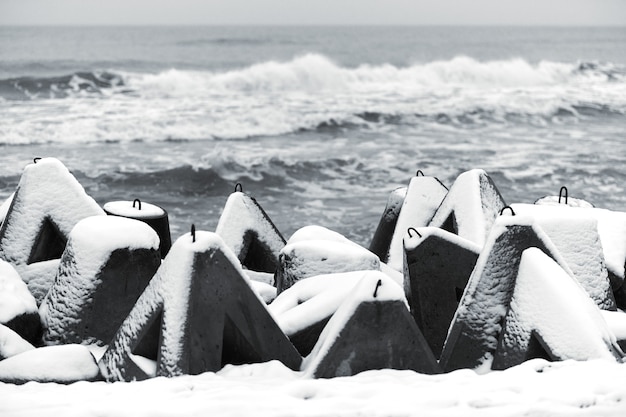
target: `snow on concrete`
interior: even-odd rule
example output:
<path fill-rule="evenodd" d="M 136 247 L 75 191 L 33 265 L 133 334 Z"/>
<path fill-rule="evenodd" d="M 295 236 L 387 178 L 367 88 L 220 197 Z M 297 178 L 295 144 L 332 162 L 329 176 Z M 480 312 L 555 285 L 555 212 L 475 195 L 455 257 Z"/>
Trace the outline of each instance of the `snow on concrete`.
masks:
<path fill-rule="evenodd" d="M 279 295 L 268 307 L 279 326 L 288 337 L 334 314 L 343 301 L 350 295 L 355 285 L 373 271 L 352 271 L 352 272 L 317 275 L 297 282 L 291 287 Z"/>
<path fill-rule="evenodd" d="M 522 254 L 514 290 L 505 321 L 507 339 L 506 344 L 513 345 L 513 349 L 524 351 L 531 338 L 531 332 L 535 331 L 548 348 L 550 354 L 560 360 L 572 359 L 577 360 L 602 359 L 614 361 L 621 356 L 614 335 L 610 330 L 595 303 L 555 261 L 538 248 L 532 247 L 525 250 Z"/>
<path fill-rule="evenodd" d="M 0 362 L 0 381 L 8 381 L 16 383 L 22 383 L 31 381 L 44 382 L 70 383 L 78 381 L 88 381 L 95 380 L 99 375 L 98 367 L 94 358 L 87 347 L 80 345 L 69 344 L 64 345 L 45 347 L 29 350 L 6 359 Z M 26 406 L 32 406 L 32 403 L 26 403 Z"/>
<path fill-rule="evenodd" d="M 307 375 L 312 376 L 320 362 L 332 346 L 347 322 L 354 313 L 359 305 L 364 302 L 376 302 L 398 300 L 407 304 L 403 289 L 384 273 L 377 271 L 369 271 L 364 274 L 356 285 L 352 289 L 348 297 L 346 297 L 325 327 L 311 353 L 303 360 L 301 369 L 305 371 Z"/>
<path fill-rule="evenodd" d="M 601 310 L 600 312 L 604 320 L 613 334 L 614 334 L 617 340 L 622 341 L 626 341 L 626 314 L 622 311 L 613 311 Z"/>
<path fill-rule="evenodd" d="M 94 300 L 94 292 L 102 285 L 100 272 L 114 251 L 120 249 L 138 249 L 159 250 L 159 237 L 151 227 L 141 221 L 118 216 L 92 216 L 79 221 L 71 232 L 54 283 L 41 304 L 39 311 L 43 325 L 46 329 L 44 337 L 47 343 L 56 343 L 60 340 L 81 340 L 84 330 L 85 310 L 90 308 Z M 93 343 L 97 340 L 87 339 L 84 343 Z M 119 277 L 120 280 L 130 279 L 126 277 Z"/>
<path fill-rule="evenodd" d="M 15 193 L 12 193 L 0 206 L 0 227 L 3 222 L 9 210 L 11 204 L 13 200 Z"/>
<path fill-rule="evenodd" d="M 440 375 L 424 375 L 412 371 L 384 370 L 367 371 L 349 378 L 309 379 L 277 362 L 226 367 L 219 372 L 173 378 L 156 378 L 141 382 L 108 384 L 103 382 L 79 383 L 70 385 L 33 383 L 24 385 L 0 384 L 0 415 L 28 417 L 128 417 L 214 415 L 221 416 L 326 416 L 345 417 L 363 415 L 375 417 L 435 415 L 453 417 L 589 416 L 614 417 L 626 415 L 626 366 L 601 360 L 550 362 L 538 359 L 507 370 L 481 375 L 467 369 Z"/>
<path fill-rule="evenodd" d="M 594 206 L 590 203 L 584 200 L 576 198 L 570 197 L 565 198 L 565 196 L 560 197 L 558 196 L 546 196 L 537 200 L 534 204 L 538 205 L 565 206 L 583 208 L 593 208 Z"/>
<path fill-rule="evenodd" d="M 448 191 L 446 187 L 435 177 L 415 176 L 410 181 L 397 221 L 390 245 L 386 264 L 397 271 L 403 271 L 403 239 L 409 227 L 420 227 L 427 226 L 445 197 Z"/>
<path fill-rule="evenodd" d="M 285 290 L 298 281 L 313 276 L 334 273 L 364 270 L 380 270 L 380 262 L 378 257 L 368 250 L 356 244 L 343 242 L 335 240 L 301 240 L 294 243 L 289 243 L 281 250 L 279 258 L 280 262 L 277 272 L 277 285 L 279 293 Z"/>
<path fill-rule="evenodd" d="M 52 285 L 60 264 L 60 258 L 58 259 L 54 259 L 33 263 L 29 265 L 15 265 L 20 272 L 23 281 L 26 283 L 29 290 L 34 297 L 38 304 L 40 304 Z"/>
<path fill-rule="evenodd" d="M 316 225 L 308 225 L 303 227 L 302 227 L 292 234 L 286 243 L 288 245 L 306 241 L 318 240 L 322 240 L 348 244 L 361 248 L 361 246 L 345 237 L 345 236 L 337 232 L 322 226 Z"/>
<path fill-rule="evenodd" d="M 28 350 L 34 349 L 34 346 L 25 340 L 18 334 L 9 328 L 1 324 L 0 325 L 0 361 L 6 358 L 8 358 L 24 352 Z"/>
<path fill-rule="evenodd" d="M 86 194 L 83 188 L 64 165 L 56 158 L 44 158 L 30 165 L 25 168 L 21 177 L 10 209 L 0 229 L 0 257 L 14 265 L 39 302 L 45 293 L 45 286 L 49 287 L 53 278 L 53 268 L 30 267 L 29 260 L 40 231 L 41 226 L 46 218 L 50 219 L 61 234 L 66 238 L 76 223 L 86 217 L 105 214 L 96 202 Z"/>
<path fill-rule="evenodd" d="M 603 309 L 614 310 L 615 304 L 604 256 L 603 247 L 599 237 L 597 216 L 591 216 L 591 211 L 572 209 L 564 204 L 553 205 L 514 204 L 512 206 L 516 214 L 532 216 L 536 222 L 546 233 L 557 248 L 567 263 L 575 277 L 598 306 Z"/>
<path fill-rule="evenodd" d="M 507 311 L 514 287 L 522 251 L 530 246 L 540 247 L 550 254 L 569 275 L 574 276 L 563 258 L 541 227 L 537 225 L 532 217 L 503 215 L 497 218 L 493 225 L 491 232 L 477 260 L 451 324 L 440 361 L 445 371 L 467 367 L 478 369 L 489 369 L 496 349 L 503 319 Z"/>
<path fill-rule="evenodd" d="M 166 213 L 162 208 L 153 204 L 145 202 L 136 203 L 135 201 L 115 201 L 111 202 L 107 202 L 102 208 L 107 212 L 119 216 L 128 217 L 138 219 L 148 219 L 157 218 L 162 216 Z"/>
<path fill-rule="evenodd" d="M 419 244 L 430 236 L 438 237 L 474 253 L 478 253 L 481 251 L 482 247 L 472 241 L 450 233 L 440 228 L 428 226 L 430 227 L 422 227 L 416 228 L 417 233 L 412 232 L 410 233 L 405 231 L 404 238 L 403 236 L 404 247 L 407 251 L 414 250 Z"/>
<path fill-rule="evenodd" d="M 162 332 L 159 354 L 160 374 L 172 376 L 181 375 L 180 361 L 188 316 L 194 260 L 197 254 L 220 250 L 249 285 L 249 280 L 235 255 L 226 245 L 219 235 L 209 232 L 195 231 L 195 240 L 189 232 L 177 239 L 158 270 L 119 329 L 100 362 L 101 369 L 106 378 L 112 380 L 125 380 L 124 365 L 132 354 L 131 350 L 140 339 L 140 334 L 149 324 L 151 319 L 162 310 L 163 311 Z"/>
<path fill-rule="evenodd" d="M 22 280 L 19 274 L 12 265 L 0 259 L 0 323 L 7 323 L 12 319 L 22 314 L 34 313 L 37 312 L 37 305 L 35 300 L 29 291 L 26 285 Z"/>
<path fill-rule="evenodd" d="M 494 221 L 498 216 L 502 208 L 506 205 L 501 195 L 486 172 L 481 169 L 474 169 L 460 174 L 455 181 L 428 226 L 445 228 L 450 227 L 455 230 L 447 230 L 455 233 L 464 238 L 472 241 L 481 246 L 484 244 Z M 451 220 L 453 224 L 448 225 Z"/>
<path fill-rule="evenodd" d="M 229 196 L 220 217 L 215 231 L 232 251 L 239 256 L 244 250 L 246 234 L 250 231 L 254 232 L 257 239 L 269 248 L 270 252 L 277 257 L 279 252 L 283 247 L 285 242 L 282 236 L 260 205 L 251 197 L 242 192 L 236 191 Z"/>
<path fill-rule="evenodd" d="M 608 271 L 616 277 L 619 281 L 623 282 L 625 275 L 626 253 L 626 239 L 623 238 L 626 234 L 626 212 L 621 212 L 598 208 L 595 208 L 589 204 L 570 204 L 571 197 L 568 201 L 568 205 L 555 203 L 551 204 L 541 203 L 541 207 L 547 211 L 550 207 L 554 209 L 569 207 L 580 213 L 581 216 L 587 215 L 596 219 L 597 223 L 598 231 L 604 252 L 605 261 Z"/>
<path fill-rule="evenodd" d="M 384 210 L 373 236 L 369 246 L 369 250 L 376 254 L 382 261 L 386 262 L 388 258 L 390 244 L 402 205 L 407 192 L 408 187 L 401 187 L 394 190 L 390 193 Z"/>

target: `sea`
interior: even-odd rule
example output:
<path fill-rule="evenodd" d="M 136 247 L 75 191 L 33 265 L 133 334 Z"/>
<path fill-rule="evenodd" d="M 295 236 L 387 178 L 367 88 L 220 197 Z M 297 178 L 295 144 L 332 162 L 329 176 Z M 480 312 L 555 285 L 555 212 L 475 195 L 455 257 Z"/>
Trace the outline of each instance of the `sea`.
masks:
<path fill-rule="evenodd" d="M 163 207 L 169 214 L 173 240 L 191 228 L 214 231 L 228 195 L 241 183 L 243 191 L 256 199 L 286 239 L 300 227 L 315 224 L 330 228 L 368 247 L 391 191 L 406 185 L 419 170 L 449 186 L 460 173 L 477 167 L 489 173 L 507 203 L 532 202 L 546 195 L 557 195 L 563 185 L 571 196 L 611 210 L 626 211 L 626 27 L 289 26 L 31 27 L 1 26 L 0 31 L 0 203 L 15 190 L 24 167 L 40 156 L 61 159 L 96 202 L 139 199 Z"/>

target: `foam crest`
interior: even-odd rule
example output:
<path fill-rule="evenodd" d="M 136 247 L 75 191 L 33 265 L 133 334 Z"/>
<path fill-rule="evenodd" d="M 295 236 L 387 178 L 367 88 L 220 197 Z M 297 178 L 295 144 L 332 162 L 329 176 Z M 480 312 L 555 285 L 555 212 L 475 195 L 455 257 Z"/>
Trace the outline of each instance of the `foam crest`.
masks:
<path fill-rule="evenodd" d="M 575 118 L 622 117 L 626 114 L 626 69 L 610 63 L 563 63 L 543 61 L 535 64 L 520 59 L 481 62 L 467 56 L 400 67 L 389 64 L 342 67 L 320 54 L 308 54 L 285 62 L 269 61 L 243 68 L 219 72 L 169 69 L 158 73 L 103 72 L 81 73 L 42 79 L 23 78 L 0 81 L 0 111 L 5 115 L 0 127 L 0 140 L 5 144 L 53 142 L 80 143 L 88 141 L 115 141 L 189 139 L 235 139 L 286 134 L 303 131 L 327 131 L 350 129 L 380 129 L 391 126 L 438 126 L 446 129 L 451 127 L 530 124 L 541 125 L 563 117 Z"/>

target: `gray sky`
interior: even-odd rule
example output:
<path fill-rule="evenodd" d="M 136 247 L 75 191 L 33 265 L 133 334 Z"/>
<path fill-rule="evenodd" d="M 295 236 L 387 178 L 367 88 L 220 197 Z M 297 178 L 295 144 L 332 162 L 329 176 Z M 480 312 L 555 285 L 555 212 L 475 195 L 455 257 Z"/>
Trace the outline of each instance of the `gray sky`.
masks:
<path fill-rule="evenodd" d="M 626 25 L 626 0 L 169 0 L 0 0 L 0 25 L 47 24 L 140 24 L 323 24 L 411 24 L 562 25 Z"/>

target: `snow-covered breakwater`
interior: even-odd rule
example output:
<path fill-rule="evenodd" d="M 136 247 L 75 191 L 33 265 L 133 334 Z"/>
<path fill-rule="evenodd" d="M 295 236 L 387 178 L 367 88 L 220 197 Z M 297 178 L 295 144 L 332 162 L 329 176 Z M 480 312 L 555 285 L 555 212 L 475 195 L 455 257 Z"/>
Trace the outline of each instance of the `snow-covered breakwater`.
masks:
<path fill-rule="evenodd" d="M 624 266 L 626 262 L 626 213 L 605 210 L 566 195 L 542 198 L 535 204 L 506 204 L 492 179 L 482 169 L 462 173 L 449 188 L 419 172 L 406 187 L 392 192 L 369 250 L 322 226 L 305 226 L 285 240 L 261 205 L 237 186 L 226 202 L 215 233 L 193 229 L 178 238 L 161 263 L 157 233 L 139 220 L 107 217 L 60 161 L 47 157 L 27 166 L 14 195 L 3 205 L 0 250 L 2 273 L 2 333 L 0 379 L 20 383 L 29 381 L 130 380 L 218 371 L 225 366 L 276 360 L 307 377 L 349 376 L 372 369 L 403 369 L 433 374 L 467 368 L 482 372 L 513 367 L 536 357 L 552 361 L 601 359 L 615 363 L 622 363 L 625 321 Z"/>

